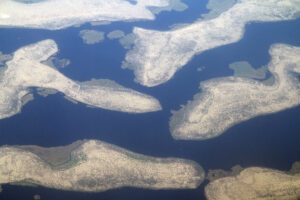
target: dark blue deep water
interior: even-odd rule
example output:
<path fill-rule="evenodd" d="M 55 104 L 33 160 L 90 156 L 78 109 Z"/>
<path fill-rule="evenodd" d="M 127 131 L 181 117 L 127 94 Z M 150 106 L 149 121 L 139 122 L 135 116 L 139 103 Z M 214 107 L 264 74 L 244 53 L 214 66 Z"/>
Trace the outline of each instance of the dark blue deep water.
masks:
<path fill-rule="evenodd" d="M 130 34 L 133 26 L 162 30 L 167 30 L 170 25 L 178 23 L 190 23 L 197 19 L 201 13 L 207 12 L 204 8 L 206 2 L 188 1 L 190 8 L 184 12 L 163 12 L 158 16 L 156 21 L 133 22 L 129 23 L 119 22 L 104 26 L 93 27 L 89 25 L 57 31 L 32 30 L 24 29 L 0 29 L 0 52 L 11 53 L 22 46 L 49 38 L 56 41 L 60 50 L 58 57 L 71 59 L 71 64 L 60 71 L 67 76 L 78 81 L 84 81 L 93 78 L 106 78 L 114 80 L 127 87 L 152 95 L 160 101 L 164 111 L 144 114 L 130 114 L 90 108 L 80 103 L 76 105 L 64 99 L 62 94 L 51 95 L 45 98 L 36 94 L 35 99 L 23 107 L 22 113 L 7 119 L 0 120 L 0 145 L 22 145 L 31 144 L 49 147 L 69 144 L 80 139 L 96 139 L 108 142 L 141 154 L 163 157 L 179 157 L 193 160 L 202 165 L 205 170 L 212 169 L 228 169 L 237 164 L 247 167 L 252 166 L 262 166 L 284 170 L 288 170 L 293 162 L 300 160 L 300 106 L 274 114 L 257 117 L 233 127 L 217 138 L 204 141 L 177 141 L 173 140 L 168 129 L 168 122 L 171 115 L 170 110 L 177 110 L 199 91 L 198 87 L 200 82 L 211 78 L 232 75 L 232 71 L 227 67 L 230 63 L 243 60 L 249 61 L 255 68 L 268 64 L 270 57 L 267 50 L 274 43 L 285 43 L 300 46 L 300 20 L 271 23 L 253 23 L 247 25 L 244 38 L 239 42 L 207 51 L 191 60 L 189 64 L 177 73 L 172 80 L 162 85 L 152 88 L 145 88 L 133 82 L 134 77 L 132 71 L 119 68 L 126 52 L 119 44 L 117 40 L 107 40 L 95 45 L 84 45 L 78 34 L 81 29 L 96 29 L 107 33 L 113 30 L 120 29 Z M 33 194 L 40 194 L 42 199 L 81 200 L 112 200 L 140 200 L 165 199 L 180 200 L 205 199 L 203 192 L 204 183 L 197 190 L 166 190 L 158 191 L 130 188 L 116 189 L 101 193 L 85 193 L 60 191 L 38 187 L 32 188 L 3 185 L 3 191 L 0 195 L 0 200 L 27 199 L 33 199 Z M 206 66 L 202 72 L 196 72 L 199 66 Z"/>

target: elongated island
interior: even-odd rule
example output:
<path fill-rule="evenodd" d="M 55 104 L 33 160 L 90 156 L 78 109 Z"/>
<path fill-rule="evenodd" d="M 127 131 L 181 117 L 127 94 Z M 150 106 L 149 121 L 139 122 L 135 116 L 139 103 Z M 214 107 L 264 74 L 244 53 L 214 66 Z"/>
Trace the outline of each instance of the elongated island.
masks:
<path fill-rule="evenodd" d="M 80 141 L 65 147 L 45 148 L 34 146 L 6 146 L 0 147 L 0 184 L 5 184 L 9 183 L 16 184 L 25 184 L 36 185 L 63 190 L 94 192 L 107 190 L 122 187 L 133 187 L 153 189 L 177 189 L 196 188 L 203 180 L 205 176 L 204 170 L 196 163 L 192 161 L 174 158 L 156 158 L 135 153 L 107 143 L 95 140 Z"/>

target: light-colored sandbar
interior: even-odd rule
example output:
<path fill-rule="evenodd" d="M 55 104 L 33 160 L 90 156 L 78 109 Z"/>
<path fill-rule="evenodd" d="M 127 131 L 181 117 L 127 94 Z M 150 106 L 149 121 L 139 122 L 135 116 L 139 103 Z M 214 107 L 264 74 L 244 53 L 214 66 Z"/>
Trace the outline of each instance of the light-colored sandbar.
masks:
<path fill-rule="evenodd" d="M 26 4 L 12 0 L 0 0 L 0 26 L 22 27 L 55 30 L 77 25 L 83 24 L 87 22 L 115 21 L 138 20 L 144 19 L 151 20 L 155 18 L 153 14 L 149 9 L 148 6 L 161 7 L 169 6 L 169 0 L 137 0 L 136 4 L 125 0 L 49 0 L 33 3 Z"/>
<path fill-rule="evenodd" d="M 31 151 L 16 147 L 0 147 L 0 184 L 13 183 L 34 184 L 46 187 L 63 190 L 82 191 L 94 192 L 107 190 L 126 186 L 133 187 L 153 189 L 179 189 L 196 188 L 203 180 L 205 176 L 203 170 L 199 165 L 192 161 L 172 158 L 157 158 L 146 156 L 128 151 L 119 147 L 95 140 L 86 141 L 70 153 L 72 158 L 62 165 L 56 166 L 50 165 L 45 158 L 41 159 L 40 157 L 33 153 L 34 146 L 31 146 Z M 59 151 L 63 151 L 62 146 Z M 41 152 L 40 147 L 37 151 Z"/>
<path fill-rule="evenodd" d="M 0 71 L 0 119 L 12 116 L 20 111 L 22 106 L 22 99 L 31 91 L 28 89 L 33 87 L 54 89 L 65 94 L 68 97 L 91 106 L 117 111 L 137 113 L 156 111 L 161 109 L 160 103 L 155 98 L 121 86 L 114 82 L 109 80 L 103 80 L 83 82 L 82 83 L 74 81 L 68 78 L 55 69 L 40 62 L 47 60 L 51 55 L 55 54 L 58 50 L 56 43 L 52 40 L 45 40 L 40 42 L 27 46 L 21 48 L 13 54 L 13 59 L 6 63 L 7 67 L 3 70 Z"/>
<path fill-rule="evenodd" d="M 242 38 L 244 33 L 245 24 L 252 22 L 270 22 L 295 19 L 300 16 L 300 0 L 240 0 L 231 8 L 221 14 L 217 17 L 210 20 L 200 20 L 192 24 L 176 29 L 164 32 L 153 30 L 148 30 L 141 28 L 134 28 L 133 32 L 136 36 L 135 45 L 127 54 L 122 68 L 128 68 L 134 70 L 135 77 L 135 81 L 145 86 L 151 87 L 159 85 L 171 79 L 177 71 L 185 65 L 192 59 L 194 55 L 199 54 L 206 50 L 236 42 Z"/>
<path fill-rule="evenodd" d="M 257 116 L 278 112 L 288 108 L 291 108 L 300 104 L 300 86 L 299 81 L 296 75 L 300 72 L 300 47 L 290 46 L 282 44 L 276 44 L 271 47 L 270 54 L 272 58 L 267 67 L 274 78 L 274 83 L 271 85 L 267 85 L 261 82 L 246 78 L 230 77 L 214 79 L 200 83 L 201 93 L 195 95 L 193 100 L 181 109 L 173 113 L 170 122 L 170 128 L 172 135 L 175 139 L 194 140 L 201 140 L 215 137 L 221 134 L 233 125 Z"/>
<path fill-rule="evenodd" d="M 208 200 L 298 200 L 300 196 L 300 174 L 290 174 L 283 172 L 275 170 L 255 167 L 251 167 L 244 170 L 238 175 L 233 177 L 227 177 L 216 180 L 208 184 L 205 188 L 205 194 Z"/>

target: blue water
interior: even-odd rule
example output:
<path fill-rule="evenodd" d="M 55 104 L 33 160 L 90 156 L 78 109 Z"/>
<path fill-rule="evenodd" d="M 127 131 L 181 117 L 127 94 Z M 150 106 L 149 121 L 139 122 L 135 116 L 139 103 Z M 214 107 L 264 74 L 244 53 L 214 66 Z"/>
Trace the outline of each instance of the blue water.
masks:
<path fill-rule="evenodd" d="M 232 71 L 228 68 L 228 64 L 236 61 L 247 60 L 256 68 L 267 64 L 270 59 L 268 52 L 270 45 L 274 43 L 286 43 L 300 46 L 300 20 L 271 23 L 255 23 L 247 25 L 245 37 L 237 43 L 214 49 L 197 56 L 185 67 L 181 70 L 168 83 L 152 88 L 145 88 L 133 82 L 134 77 L 132 71 L 120 69 L 120 66 L 126 52 L 116 40 L 107 40 L 97 45 L 84 45 L 78 34 L 82 28 L 91 28 L 107 32 L 117 29 L 121 29 L 128 33 L 136 26 L 165 30 L 171 25 L 177 23 L 190 23 L 199 17 L 205 10 L 197 9 L 206 2 L 188 1 L 190 9 L 183 13 L 171 12 L 166 12 L 159 15 L 156 21 L 152 22 L 114 23 L 107 26 L 92 27 L 88 25 L 78 28 L 71 28 L 60 31 L 49 31 L 18 29 L 0 29 L 0 51 L 10 53 L 22 46 L 48 38 L 55 39 L 60 49 L 58 57 L 71 59 L 71 65 L 60 71 L 70 78 L 81 81 L 88 80 L 92 78 L 108 78 L 114 80 L 123 85 L 154 96 L 160 101 L 164 109 L 160 112 L 141 114 L 130 114 L 90 108 L 80 103 L 76 105 L 64 99 L 62 94 L 51 95 L 46 98 L 36 95 L 34 100 L 23 107 L 22 113 L 7 119 L 0 120 L 0 145 L 19 145 L 32 144 L 44 146 L 51 146 L 66 145 L 80 139 L 97 139 L 111 143 L 142 154 L 163 157 L 177 157 L 191 159 L 202 165 L 206 171 L 210 169 L 228 169 L 234 165 L 239 164 L 244 167 L 253 166 L 264 166 L 284 170 L 288 170 L 294 161 L 300 160 L 300 107 L 293 108 L 276 114 L 258 117 L 234 126 L 219 137 L 204 141 L 174 141 L 170 135 L 168 128 L 168 121 L 171 115 L 170 110 L 179 109 L 180 105 L 192 99 L 193 95 L 199 91 L 198 87 L 200 82 L 211 78 L 232 75 Z M 131 188 L 116 189 L 101 193 L 81 193 L 60 191 L 38 187 L 34 188 L 19 187 L 4 185 L 4 191 L 0 195 L 0 199 L 32 199 L 34 194 L 39 193 L 43 199 L 84 199 L 88 200 L 97 199 L 164 199 L 181 200 L 204 199 L 203 188 L 203 183 L 197 190 L 174 190 L 156 191 Z M 205 66 L 204 70 L 198 73 L 196 69 L 201 66 Z"/>

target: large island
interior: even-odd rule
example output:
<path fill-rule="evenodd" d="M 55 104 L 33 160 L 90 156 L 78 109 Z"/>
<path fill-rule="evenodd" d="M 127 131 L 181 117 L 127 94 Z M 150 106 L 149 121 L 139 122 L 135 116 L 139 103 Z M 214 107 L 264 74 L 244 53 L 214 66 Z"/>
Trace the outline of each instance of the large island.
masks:
<path fill-rule="evenodd" d="M 116 21 L 139 20 L 153 20 L 155 17 L 148 7 L 169 7 L 169 0 L 153 0 L 149 1 L 141 0 L 134 2 L 127 0 L 122 1 L 118 0 L 38 0 L 0 0 L 0 26 L 15 27 L 22 27 L 43 29 L 56 30 L 65 28 L 76 25 L 80 25 L 89 22 L 109 22 Z"/>
<path fill-rule="evenodd" d="M 181 159 L 169 158 L 156 158 L 135 153 L 126 150 L 100 141 L 91 140 L 79 141 L 71 145 L 65 147 L 49 148 L 51 149 L 34 146 L 6 146 L 0 147 L 0 184 L 8 184 L 6 183 L 36 185 L 63 190 L 84 191 L 93 192 L 128 186 L 133 187 L 153 189 L 173 189 L 196 188 L 203 180 L 205 176 L 202 168 L 196 162 Z"/>
<path fill-rule="evenodd" d="M 287 172 L 265 168 L 257 167 L 253 167 L 247 168 L 242 171 L 238 174 L 233 176 L 226 177 L 215 180 L 208 184 L 205 188 L 205 193 L 208 200 L 299 200 L 300 196 L 300 182 L 299 163 L 295 163 L 291 171 Z M 298 164 L 298 170 L 294 169 Z"/>
<path fill-rule="evenodd" d="M 170 128 L 172 135 L 175 139 L 194 140 L 202 140 L 212 138 L 220 135 L 235 124 L 245 121 L 257 116 L 278 112 L 290 108 L 294 107 L 300 104 L 300 84 L 297 76 L 300 72 L 300 47 L 286 45 L 284 44 L 274 44 L 269 51 L 272 58 L 267 67 L 274 78 L 272 85 L 255 80 L 246 78 L 242 78 L 234 76 L 209 80 L 201 83 L 200 86 L 201 92 L 195 95 L 193 100 L 189 102 L 181 109 L 173 113 L 170 122 Z"/>

